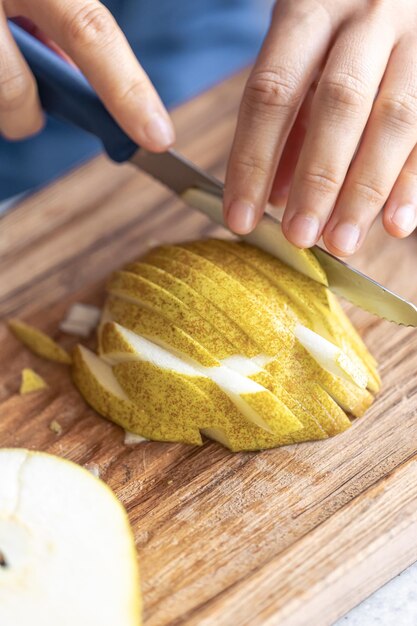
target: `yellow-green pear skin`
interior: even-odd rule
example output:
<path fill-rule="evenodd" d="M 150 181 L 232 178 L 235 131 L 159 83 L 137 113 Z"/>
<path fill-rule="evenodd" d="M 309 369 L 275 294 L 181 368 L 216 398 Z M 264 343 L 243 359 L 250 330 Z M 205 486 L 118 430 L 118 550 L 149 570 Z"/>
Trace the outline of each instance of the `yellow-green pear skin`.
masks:
<path fill-rule="evenodd" d="M 117 297 L 111 296 L 107 299 L 106 312 L 111 319 L 139 335 L 143 336 L 161 345 L 167 346 L 176 352 L 192 359 L 205 366 L 209 367 L 217 365 L 217 359 L 213 356 L 192 338 L 160 314 L 147 308 Z M 112 349 L 108 344 L 102 345 L 105 340 L 105 333 L 100 333 L 100 344 L 103 350 Z"/>
<path fill-rule="evenodd" d="M 96 411 L 129 431 L 149 439 L 160 441 L 177 441 L 197 445 L 202 445 L 200 433 L 193 423 L 178 424 L 165 422 L 161 419 L 155 421 L 154 417 L 144 411 L 143 407 L 138 406 L 130 400 L 119 384 L 112 371 L 111 367 L 94 354 L 82 346 L 76 346 L 73 352 L 73 361 L 72 374 L 74 383 L 88 404 L 93 407 Z"/>
<path fill-rule="evenodd" d="M 297 379 L 299 393 L 304 397 L 310 393 L 308 382 L 312 377 L 313 372 L 325 378 L 327 385 L 326 389 L 336 401 L 343 400 L 343 406 L 356 415 L 361 415 L 361 409 L 357 407 L 356 398 L 348 403 L 343 381 L 316 366 L 315 362 L 305 350 L 301 349 L 290 328 L 275 317 L 269 308 L 237 280 L 215 264 L 186 248 L 171 246 L 163 246 L 150 252 L 145 258 L 148 263 L 160 265 L 160 258 L 169 259 L 173 257 L 177 263 L 172 265 L 174 273 L 180 271 L 183 280 L 187 280 L 190 275 L 193 287 L 208 299 L 215 303 L 241 327 L 241 331 L 246 334 L 255 342 L 258 353 L 276 357 L 278 371 L 285 371 L 288 377 Z M 266 368 L 270 373 L 274 366 L 273 361 Z M 310 370 L 310 378 L 304 375 Z M 301 358 L 302 368 L 298 366 Z M 303 276 L 304 281 L 310 280 Z M 245 356 L 254 356 L 250 353 Z M 367 395 L 363 392 L 362 397 Z"/>
<path fill-rule="evenodd" d="M 263 274 L 286 293 L 291 294 L 293 298 L 311 319 L 311 328 L 323 331 L 329 334 L 328 338 L 336 343 L 352 358 L 355 353 L 360 362 L 367 368 L 369 376 L 369 386 L 372 392 L 378 391 L 380 386 L 380 380 L 376 367 L 376 361 L 370 353 L 342 309 L 335 296 L 323 285 L 300 274 L 277 259 L 259 249 L 242 242 L 227 242 L 215 240 L 214 246 L 222 250 L 226 246 L 229 251 L 237 256 L 243 261 L 250 264 L 259 272 Z"/>
<path fill-rule="evenodd" d="M 147 405 L 150 386 L 160 390 L 166 385 L 167 391 L 159 393 L 155 390 L 154 396 L 169 397 L 177 388 L 179 397 L 174 408 L 179 420 L 181 413 L 177 409 L 180 403 L 184 403 L 183 412 L 203 415 L 207 404 L 207 398 L 202 396 L 194 399 L 203 405 L 197 410 L 198 405 L 186 396 L 191 386 L 201 388 L 217 408 L 221 404 L 227 408 L 223 412 L 226 417 L 232 413 L 241 416 L 270 433 L 281 437 L 302 428 L 302 424 L 292 412 L 288 406 L 273 393 L 259 384 L 225 367 L 219 362 L 216 367 L 204 368 L 195 363 L 172 359 L 168 363 L 167 358 L 169 353 L 155 345 L 138 342 L 141 338 L 117 324 L 107 323 L 103 330 L 105 336 L 104 345 L 112 345 L 114 351 L 106 353 L 106 357 L 115 364 L 113 370 L 119 382 L 131 399 L 148 412 Z M 136 376 L 130 377 L 130 389 L 124 388 L 124 375 L 133 370 Z M 125 365 L 122 376 L 118 374 L 117 363 Z M 139 367 L 138 363 L 148 359 L 153 367 L 148 364 Z M 216 426 L 212 422 L 208 423 L 206 418 L 204 426 Z M 169 403 L 164 410 L 171 411 L 173 407 Z M 151 353 L 146 356 L 143 351 L 151 349 Z M 202 428 L 201 423 L 197 422 L 198 427 Z M 132 365 L 133 356 L 137 357 Z M 151 414 L 156 412 L 153 406 Z M 185 390 L 181 391 L 181 384 Z M 223 421 L 220 426 L 224 428 Z M 156 381 L 151 385 L 152 380 Z"/>
<path fill-rule="evenodd" d="M 24 368 L 22 371 L 22 378 L 20 387 L 19 391 L 20 395 L 26 395 L 26 394 L 41 390 L 46 389 L 48 386 L 44 379 L 38 374 L 33 370 L 29 368 Z"/>
<path fill-rule="evenodd" d="M 67 364 L 71 364 L 71 358 L 64 348 L 63 348 L 43 332 L 17 319 L 10 319 L 8 323 L 9 328 L 20 341 L 36 355 L 46 359 L 60 363 Z"/>
<path fill-rule="evenodd" d="M 100 356 L 95 358 L 104 365 L 105 377 L 79 347 L 74 354 L 74 380 L 90 404 L 103 414 L 130 431 L 149 439 L 201 444 L 201 434 L 217 440 L 234 451 L 263 449 L 333 436 L 349 428 L 352 423 L 348 416 L 360 417 L 369 407 L 380 384 L 375 362 L 333 295 L 324 284 L 319 284 L 248 243 L 207 240 L 178 245 L 166 245 L 156 248 L 111 277 L 108 284 L 108 296 L 99 331 Z"/>

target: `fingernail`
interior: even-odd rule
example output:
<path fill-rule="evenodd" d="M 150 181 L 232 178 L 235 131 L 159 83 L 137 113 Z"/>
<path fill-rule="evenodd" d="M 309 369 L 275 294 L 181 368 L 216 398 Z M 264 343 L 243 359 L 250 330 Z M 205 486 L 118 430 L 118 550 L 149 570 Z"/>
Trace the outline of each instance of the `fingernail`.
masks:
<path fill-rule="evenodd" d="M 320 224 L 319 219 L 314 215 L 296 214 L 291 220 L 289 224 L 288 233 L 292 242 L 297 246 L 301 248 L 307 248 L 313 246 L 316 242 L 319 236 Z"/>
<path fill-rule="evenodd" d="M 227 211 L 227 224 L 236 234 L 247 234 L 255 227 L 256 215 L 255 207 L 250 203 L 240 200 L 236 200 L 231 203 L 228 213 Z"/>
<path fill-rule="evenodd" d="M 412 230 L 415 225 L 416 219 L 416 209 L 414 205 L 410 204 L 406 204 L 397 208 L 395 212 L 392 217 L 392 221 L 400 230 L 404 232 L 408 232 Z"/>
<path fill-rule="evenodd" d="M 158 113 L 154 113 L 145 126 L 145 132 L 152 145 L 156 148 L 167 148 L 173 144 L 175 138 L 174 131 L 170 122 L 165 117 Z"/>
<path fill-rule="evenodd" d="M 331 241 L 335 248 L 346 254 L 350 254 L 355 251 L 360 238 L 360 230 L 357 225 L 347 222 L 338 223 L 331 233 L 330 237 Z"/>

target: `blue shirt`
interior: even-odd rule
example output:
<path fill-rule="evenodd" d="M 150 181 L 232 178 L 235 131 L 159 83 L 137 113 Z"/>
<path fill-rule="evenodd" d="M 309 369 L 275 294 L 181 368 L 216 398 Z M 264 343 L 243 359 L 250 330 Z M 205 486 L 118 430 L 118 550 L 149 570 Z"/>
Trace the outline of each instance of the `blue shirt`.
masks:
<path fill-rule="evenodd" d="M 104 2 L 113 13 L 126 35 L 134 51 L 167 106 L 171 107 L 188 99 L 251 62 L 258 50 L 267 27 L 271 0 L 105 0 Z M 0 138 L 0 201 L 43 184 L 84 160 L 98 153 L 101 149 L 98 141 L 86 133 L 55 120 L 48 119 L 44 130 L 36 137 L 18 142 L 10 142 Z"/>

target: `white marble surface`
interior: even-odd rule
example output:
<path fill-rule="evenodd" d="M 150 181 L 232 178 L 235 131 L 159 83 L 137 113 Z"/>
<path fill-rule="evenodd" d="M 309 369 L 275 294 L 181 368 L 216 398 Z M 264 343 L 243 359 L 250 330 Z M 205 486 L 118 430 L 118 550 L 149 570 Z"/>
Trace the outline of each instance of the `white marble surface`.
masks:
<path fill-rule="evenodd" d="M 415 563 L 372 595 L 334 624 L 334 626 L 417 626 L 417 563 Z"/>

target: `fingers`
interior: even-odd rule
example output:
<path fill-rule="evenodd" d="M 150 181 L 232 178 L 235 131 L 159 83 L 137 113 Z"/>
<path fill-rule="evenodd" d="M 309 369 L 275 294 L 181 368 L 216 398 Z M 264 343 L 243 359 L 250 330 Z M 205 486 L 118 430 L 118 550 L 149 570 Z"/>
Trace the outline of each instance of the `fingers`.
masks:
<path fill-rule="evenodd" d="M 280 159 L 277 171 L 273 183 L 269 200 L 270 203 L 276 206 L 285 206 L 288 196 L 292 179 L 305 137 L 313 96 L 313 91 L 311 88 L 301 107 L 293 127 L 289 135 Z"/>
<path fill-rule="evenodd" d="M 8 28 L 6 18 L 0 3 L 0 133 L 8 139 L 14 140 L 21 139 L 37 132 L 43 127 L 43 116 L 38 99 L 35 81 L 26 63 L 20 53 Z"/>
<path fill-rule="evenodd" d="M 109 111 L 128 135 L 140 145 L 150 150 L 157 151 L 164 151 L 174 142 L 174 130 L 170 118 L 145 72 L 140 66 L 127 41 L 111 14 L 98 0 L 46 0 L 42 3 L 24 2 L 24 14 L 33 21 L 50 37 L 68 53 L 95 89 Z"/>
<path fill-rule="evenodd" d="M 408 236 L 413 232 L 417 225 L 417 148 L 415 147 L 412 152 L 402 170 L 391 192 L 385 207 L 383 219 L 385 228 L 390 235 L 401 238 Z"/>
<path fill-rule="evenodd" d="M 401 41 L 393 51 L 389 64 L 358 152 L 348 174 L 332 215 L 324 231 L 324 240 L 330 251 L 340 255 L 347 255 L 352 253 L 360 246 L 377 214 L 381 211 L 406 161 L 417 142 L 417 45 L 413 39 Z M 404 219 L 404 228 L 412 230 L 413 224 L 409 214 L 409 208 L 402 207 L 397 216 L 398 220 Z M 404 175 L 407 180 L 413 167 L 412 158 Z M 387 210 L 387 216 L 393 217 L 395 213 L 393 208 Z M 395 222 L 390 224 L 394 230 Z M 411 197 L 406 204 L 412 203 Z"/>
<path fill-rule="evenodd" d="M 350 24 L 340 34 L 331 52 L 318 84 L 312 107 L 308 130 L 295 172 L 288 201 L 283 220 L 283 230 L 289 240 L 299 247 L 310 247 L 316 243 L 333 209 L 371 111 L 375 95 L 383 75 L 395 37 L 388 31 L 384 33 L 382 24 Z"/>
<path fill-rule="evenodd" d="M 240 109 L 237 127 L 227 172 L 224 201 L 225 220 L 231 229 L 240 234 L 251 232 L 262 214 L 269 196 L 280 156 L 301 105 L 328 47 L 335 25 L 319 3 L 291 2 L 278 2 L 271 27 L 257 61 L 246 86 Z"/>

